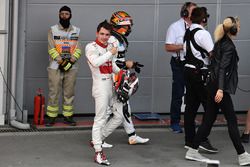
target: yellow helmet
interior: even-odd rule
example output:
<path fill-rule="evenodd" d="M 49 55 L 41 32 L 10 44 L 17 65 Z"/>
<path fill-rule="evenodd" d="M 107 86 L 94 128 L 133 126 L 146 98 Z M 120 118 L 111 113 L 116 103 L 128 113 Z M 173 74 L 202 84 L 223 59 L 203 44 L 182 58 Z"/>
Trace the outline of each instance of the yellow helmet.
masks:
<path fill-rule="evenodd" d="M 124 11 L 118 11 L 114 13 L 113 13 L 110 19 L 110 23 L 115 26 L 129 25 L 132 26 L 133 24 L 133 23 L 132 19 L 130 15 Z"/>

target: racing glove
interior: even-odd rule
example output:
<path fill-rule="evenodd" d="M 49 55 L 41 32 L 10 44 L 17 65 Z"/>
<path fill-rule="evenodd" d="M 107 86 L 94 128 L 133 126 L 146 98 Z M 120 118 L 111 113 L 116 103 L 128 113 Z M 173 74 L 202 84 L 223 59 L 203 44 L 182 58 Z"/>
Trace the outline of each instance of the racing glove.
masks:
<path fill-rule="evenodd" d="M 126 62 L 124 61 L 116 60 L 115 62 L 117 66 L 121 69 L 126 69 Z"/>
<path fill-rule="evenodd" d="M 140 73 L 142 67 L 144 67 L 144 65 L 139 63 L 140 62 L 134 62 L 133 65 L 132 69 L 133 67 L 137 73 Z"/>
<path fill-rule="evenodd" d="M 63 72 L 69 71 L 72 67 L 74 63 L 72 62 L 68 59 L 64 59 L 62 62 L 61 64 L 60 62 L 59 69 Z"/>

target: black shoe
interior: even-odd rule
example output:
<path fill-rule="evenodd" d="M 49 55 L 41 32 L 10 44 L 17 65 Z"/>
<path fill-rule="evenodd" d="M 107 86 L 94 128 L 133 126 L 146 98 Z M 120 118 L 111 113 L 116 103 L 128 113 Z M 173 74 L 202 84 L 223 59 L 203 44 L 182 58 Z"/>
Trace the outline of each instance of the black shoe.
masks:
<path fill-rule="evenodd" d="M 68 116 L 70 117 L 64 117 L 64 123 L 71 126 L 76 126 L 76 122 L 74 120 L 72 116 Z"/>
<path fill-rule="evenodd" d="M 46 122 L 45 126 L 50 127 L 54 125 L 56 120 L 56 117 L 48 117 Z"/>
<path fill-rule="evenodd" d="M 199 149 L 202 151 L 204 151 L 208 153 L 217 153 L 218 151 L 218 149 L 213 147 L 209 141 L 208 139 L 207 141 L 201 142 L 199 146 Z"/>
<path fill-rule="evenodd" d="M 244 143 L 249 143 L 249 134 L 245 134 L 243 133 L 241 137 L 241 141 Z"/>
<path fill-rule="evenodd" d="M 184 147 L 185 149 L 189 149 L 192 148 L 192 143 L 191 142 L 187 142 L 186 140 Z"/>

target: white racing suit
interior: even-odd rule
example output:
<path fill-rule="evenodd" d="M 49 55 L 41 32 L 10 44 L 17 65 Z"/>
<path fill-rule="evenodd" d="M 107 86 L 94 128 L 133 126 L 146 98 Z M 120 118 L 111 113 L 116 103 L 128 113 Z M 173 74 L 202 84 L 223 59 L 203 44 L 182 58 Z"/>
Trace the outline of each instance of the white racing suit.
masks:
<path fill-rule="evenodd" d="M 94 123 L 92 129 L 92 139 L 94 146 L 95 151 L 97 152 L 102 151 L 102 146 L 101 148 L 102 140 L 102 130 L 106 123 L 106 120 L 107 110 L 111 103 L 113 90 L 112 91 L 113 85 L 112 73 L 118 73 L 120 69 L 118 68 L 113 60 L 113 56 L 111 52 L 109 51 L 113 46 L 114 45 L 109 43 L 107 47 L 102 46 L 96 41 L 91 43 L 90 43 L 86 46 L 85 51 L 88 62 L 92 75 L 93 82 L 92 91 L 92 96 L 94 97 L 95 103 L 95 112 Z"/>
<path fill-rule="evenodd" d="M 123 115 L 123 103 L 121 102 L 117 99 L 117 96 L 114 92 L 113 96 L 112 101 L 113 106 L 108 109 L 112 110 L 112 111 L 114 115 L 107 123 L 103 129 L 102 138 L 103 140 L 107 137 L 122 123 L 123 123 L 123 126 L 127 134 L 131 134 L 136 132 L 135 131 L 134 124 L 133 124 L 131 116 L 130 117 L 128 118 L 129 122 L 127 122 Z M 118 45 L 118 56 L 113 59 L 123 61 L 125 62 L 125 57 L 126 45 L 119 42 Z M 113 41 L 119 41 L 113 36 L 111 36 L 109 40 L 109 43 L 116 43 Z M 131 115 L 131 108 L 128 100 L 128 111 L 130 115 Z M 119 53 L 123 53 L 121 54 L 119 56 Z"/>

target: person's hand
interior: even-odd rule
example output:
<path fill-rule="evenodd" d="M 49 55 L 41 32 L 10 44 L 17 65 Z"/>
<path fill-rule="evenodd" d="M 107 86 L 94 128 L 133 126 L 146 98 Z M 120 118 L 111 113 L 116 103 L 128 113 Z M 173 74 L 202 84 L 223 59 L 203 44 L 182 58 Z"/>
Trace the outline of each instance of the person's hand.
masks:
<path fill-rule="evenodd" d="M 63 62 L 62 58 L 60 56 L 56 58 L 57 63 L 60 64 Z"/>
<path fill-rule="evenodd" d="M 180 51 L 183 50 L 183 44 L 178 44 L 180 45 L 177 45 Z"/>
<path fill-rule="evenodd" d="M 110 50 L 110 51 L 112 54 L 113 55 L 117 54 L 118 52 L 118 51 L 117 47 L 112 47 Z"/>
<path fill-rule="evenodd" d="M 72 62 L 68 59 L 64 59 L 64 61 L 63 59 L 61 64 L 59 64 L 59 68 L 62 72 L 66 72 L 70 70 L 72 67 L 74 63 Z"/>
<path fill-rule="evenodd" d="M 140 62 L 134 62 L 133 65 L 133 67 L 137 73 L 140 73 L 142 67 L 144 67 L 144 65 L 139 63 Z"/>
<path fill-rule="evenodd" d="M 133 66 L 134 62 L 130 60 L 127 60 L 126 63 L 126 67 L 129 69 L 133 68 Z"/>
<path fill-rule="evenodd" d="M 76 62 L 76 58 L 72 57 L 71 56 L 70 61 L 71 63 L 75 63 Z"/>
<path fill-rule="evenodd" d="M 117 66 L 121 69 L 125 69 L 126 67 L 126 63 L 124 61 L 116 60 L 115 62 Z"/>
<path fill-rule="evenodd" d="M 219 89 L 217 91 L 214 99 L 216 103 L 220 103 L 223 97 L 223 90 Z"/>

